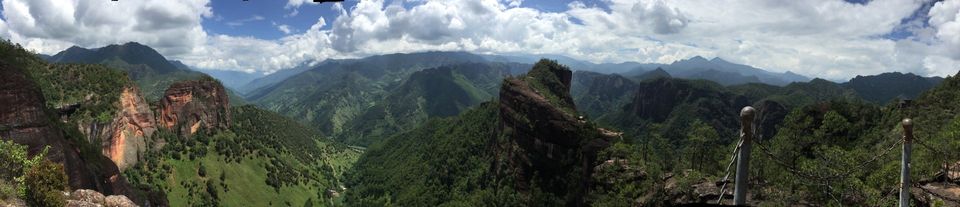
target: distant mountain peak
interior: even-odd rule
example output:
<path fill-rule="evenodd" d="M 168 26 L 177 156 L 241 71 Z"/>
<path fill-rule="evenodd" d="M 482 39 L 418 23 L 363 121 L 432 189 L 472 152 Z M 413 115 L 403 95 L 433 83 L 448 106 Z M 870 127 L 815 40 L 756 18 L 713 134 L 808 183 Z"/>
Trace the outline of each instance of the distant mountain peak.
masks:
<path fill-rule="evenodd" d="M 73 63 L 103 63 L 117 59 L 133 65 L 140 64 L 148 66 L 153 70 L 161 74 L 177 71 L 180 69 L 172 64 L 161 54 L 152 48 L 148 46 L 135 42 L 128 42 L 121 45 L 115 44 L 108 45 L 100 48 L 92 49 L 87 49 L 76 46 L 71 47 L 49 58 L 54 62 Z M 139 76 L 130 76 L 134 78 Z"/>
<path fill-rule="evenodd" d="M 697 56 L 692 57 L 688 59 L 687 60 L 687 61 L 702 62 L 707 62 L 709 61 L 705 58 L 701 56 L 697 55 Z"/>
<path fill-rule="evenodd" d="M 132 41 L 130 42 L 124 43 L 123 46 L 140 46 L 147 47 L 147 46 L 134 41 Z"/>
<path fill-rule="evenodd" d="M 721 57 L 715 57 L 711 59 L 710 62 L 719 63 L 729 63 L 729 62 L 725 60 L 720 58 Z"/>

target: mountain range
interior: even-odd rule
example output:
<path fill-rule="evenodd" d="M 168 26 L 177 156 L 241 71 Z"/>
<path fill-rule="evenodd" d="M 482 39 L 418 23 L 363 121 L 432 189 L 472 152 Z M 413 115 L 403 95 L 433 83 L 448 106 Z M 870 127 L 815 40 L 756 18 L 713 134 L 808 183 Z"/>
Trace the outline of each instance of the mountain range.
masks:
<path fill-rule="evenodd" d="M 899 120 L 906 116 L 916 119 L 918 141 L 930 146 L 916 149 L 917 198 L 933 196 L 921 189 L 960 189 L 942 166 L 960 158 L 938 152 L 959 147 L 951 138 L 960 131 L 956 106 L 960 83 L 956 77 L 928 77 L 899 73 L 858 76 L 844 83 L 805 77 L 790 72 L 778 73 L 714 58 L 695 57 L 666 64 L 621 63 L 597 64 L 561 56 L 543 55 L 480 55 L 463 52 L 431 52 L 379 55 L 356 59 L 326 60 L 264 75 L 190 68 L 179 61 L 167 59 L 149 47 L 136 42 L 93 49 L 73 47 L 52 56 L 36 55 L 8 42 L 2 45 L 0 102 L 11 107 L 0 109 L 0 138 L 26 146 L 31 155 L 50 145 L 48 161 L 62 165 L 68 189 L 88 188 L 109 195 L 123 195 L 135 204 L 157 206 L 292 206 L 419 206 L 474 205 L 518 206 L 536 204 L 551 206 L 670 206 L 711 203 L 725 195 L 718 194 L 730 150 L 736 147 L 740 128 L 740 108 L 754 106 L 756 143 L 765 153 L 755 153 L 756 189 L 751 205 L 783 206 L 797 203 L 884 206 L 892 203 L 889 189 L 897 186 L 895 153 L 886 153 L 901 135 Z M 800 176 L 828 176 L 795 183 Z M 928 205 L 938 200 L 917 201 Z"/>

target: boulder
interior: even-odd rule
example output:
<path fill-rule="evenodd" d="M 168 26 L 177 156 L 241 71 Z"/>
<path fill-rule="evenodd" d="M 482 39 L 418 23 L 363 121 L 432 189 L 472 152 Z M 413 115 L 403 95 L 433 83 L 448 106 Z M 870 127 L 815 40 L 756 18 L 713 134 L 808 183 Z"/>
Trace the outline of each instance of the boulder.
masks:
<path fill-rule="evenodd" d="M 107 207 L 132 207 L 139 206 L 132 202 L 131 200 L 124 196 L 109 196 L 105 198 L 104 206 Z"/>
<path fill-rule="evenodd" d="M 67 204 L 64 206 L 69 207 L 102 207 L 103 205 L 96 203 L 84 201 L 72 200 L 67 200 Z"/>
<path fill-rule="evenodd" d="M 102 204 L 105 200 L 105 196 L 99 192 L 93 190 L 85 189 L 79 189 L 71 193 L 69 199 L 70 200 L 93 203 L 96 204 Z"/>

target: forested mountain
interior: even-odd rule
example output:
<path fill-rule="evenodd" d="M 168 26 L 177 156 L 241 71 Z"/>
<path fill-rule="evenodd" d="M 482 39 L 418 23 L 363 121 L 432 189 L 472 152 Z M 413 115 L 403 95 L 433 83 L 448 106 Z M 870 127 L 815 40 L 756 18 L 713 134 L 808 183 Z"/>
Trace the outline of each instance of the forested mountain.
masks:
<path fill-rule="evenodd" d="M 368 145 L 394 134 L 414 128 L 432 117 L 449 117 L 457 115 L 469 108 L 491 99 L 497 94 L 500 82 L 505 78 L 514 75 L 518 72 L 523 72 L 523 68 L 529 68 L 530 65 L 510 63 L 462 63 L 437 67 L 415 72 L 400 85 L 387 93 L 385 97 L 357 118 L 352 120 L 345 126 L 349 128 L 339 135 L 344 142 L 362 145 Z"/>
<path fill-rule="evenodd" d="M 24 197 L 32 205 L 56 205 L 49 202 L 64 202 L 62 189 L 79 196 L 90 194 L 75 189 L 91 189 L 108 196 L 123 195 L 122 200 L 132 200 L 131 204 L 146 206 L 251 205 L 259 206 L 280 205 L 332 205 L 340 202 L 335 194 L 343 193 L 342 176 L 363 151 L 329 139 L 314 128 L 304 126 L 288 118 L 251 106 L 232 107 L 225 89 L 218 81 L 206 76 L 193 80 L 175 82 L 162 92 L 162 100 L 146 103 L 138 87 L 123 69 L 114 68 L 110 65 L 49 63 L 9 42 L 3 42 L 0 61 L 5 84 L 0 89 L 5 107 L 0 112 L 0 138 L 26 147 L 31 156 L 47 150 L 46 159 L 59 164 L 61 168 L 44 171 L 42 179 L 53 179 L 59 173 L 64 180 L 39 183 L 18 183 L 0 182 L 0 189 L 13 189 L 25 186 L 38 192 Z M 0 156 L 5 166 L 18 157 Z M 4 198 L 21 197 L 2 191 Z M 0 174 L 5 179 L 11 176 L 5 171 Z M 174 71 L 153 76 L 179 73 Z M 32 196 L 43 195 L 43 200 Z M 143 70 L 150 73 L 159 71 Z"/>
<path fill-rule="evenodd" d="M 937 79 L 897 73 L 858 77 L 843 85 L 821 79 L 778 85 L 764 84 L 774 76 L 720 60 L 696 58 L 630 76 L 573 70 L 553 60 L 540 60 L 535 65 L 493 61 L 490 56 L 445 52 L 383 55 L 351 60 L 331 60 L 259 79 L 266 85 L 247 94 L 258 105 L 234 106 L 230 90 L 206 74 L 180 81 L 183 74 L 196 74 L 180 62 L 157 58 L 145 46 L 133 43 L 96 50 L 72 48 L 48 59 L 96 64 L 50 64 L 10 44 L 4 52 L 9 59 L 0 60 L 22 69 L 24 80 L 36 85 L 34 107 L 47 111 L 42 126 L 61 132 L 51 134 L 42 142 L 56 147 L 51 160 L 63 164 L 69 187 L 90 186 L 103 193 L 124 195 L 137 203 L 179 206 L 200 205 L 315 205 L 330 206 L 491 205 L 512 206 L 536 203 L 550 206 L 615 205 L 665 206 L 713 202 L 719 197 L 718 184 L 730 159 L 728 152 L 736 146 L 742 106 L 757 108 L 755 123 L 758 144 L 753 172 L 755 176 L 753 205 L 787 205 L 797 203 L 838 203 L 842 205 L 886 206 L 893 202 L 889 189 L 896 187 L 896 149 L 900 118 L 913 117 L 922 148 L 916 148 L 916 190 L 959 189 L 955 184 L 937 184 L 933 181 L 956 181 L 942 172 L 942 165 L 960 159 L 946 152 L 959 146 L 951 137 L 960 129 L 956 112 L 957 78 Z M 145 79 L 171 82 L 153 102 L 147 102 L 139 88 Z M 40 145 L 27 140 L 15 125 L 4 125 L 5 138 L 25 144 L 34 152 Z M 911 102 L 880 105 L 895 98 L 908 98 L 921 93 Z M 915 197 L 928 198 L 933 194 L 917 190 Z M 339 141 L 370 148 L 351 147 Z M 937 203 L 934 198 L 920 203 Z"/>
<path fill-rule="evenodd" d="M 910 73 L 905 74 L 897 72 L 885 73 L 869 76 L 857 76 L 842 85 L 845 87 L 850 88 L 857 92 L 858 95 L 869 101 L 880 104 L 885 104 L 894 99 L 913 99 L 923 92 L 932 88 L 942 82 L 944 78 L 936 77 L 923 77 Z"/>
<path fill-rule="evenodd" d="M 661 68 L 672 77 L 688 79 L 700 79 L 713 81 L 725 85 L 735 85 L 749 83 L 763 83 L 771 85 L 783 86 L 793 82 L 804 82 L 811 79 L 788 71 L 783 73 L 776 73 L 746 65 L 732 63 L 717 57 L 709 60 L 700 56 L 696 56 L 688 59 L 679 60 L 669 64 L 657 64 L 622 73 L 630 77 L 642 75 L 647 72 L 655 70 L 654 68 Z"/>
<path fill-rule="evenodd" d="M 315 126 L 325 133 L 333 135 L 339 140 L 360 140 L 357 136 L 365 136 L 359 132 L 348 136 L 340 135 L 355 132 L 349 131 L 351 125 L 358 126 L 365 123 L 350 124 L 362 117 L 376 120 L 391 119 L 397 114 L 414 112 L 418 106 L 416 102 L 401 102 L 393 107 L 380 102 L 389 101 L 390 93 L 395 89 L 413 92 L 417 90 L 431 90 L 436 91 L 456 89 L 417 86 L 418 83 L 411 83 L 406 86 L 402 86 L 414 73 L 430 68 L 453 64 L 486 64 L 483 57 L 463 52 L 424 52 L 426 53 L 397 54 L 374 56 L 356 60 L 326 61 L 311 69 L 271 86 L 258 89 L 248 94 L 247 98 L 258 105 Z M 452 97 L 464 95 L 473 96 L 483 96 L 470 87 L 476 87 L 489 94 L 492 83 L 488 82 L 499 80 L 488 75 L 473 75 L 487 73 L 482 71 L 477 72 L 472 70 L 490 70 L 481 66 L 480 68 L 460 70 L 458 75 L 450 74 L 447 83 L 456 83 L 455 87 L 468 87 L 461 90 L 474 94 L 445 93 Z M 489 66 L 502 68 L 496 70 L 500 77 L 521 71 L 514 63 L 503 66 Z M 413 94 L 395 94 L 393 99 L 413 98 L 421 95 Z M 447 100 L 436 103 L 424 103 L 429 107 L 446 106 Z M 375 114 L 385 110 L 395 110 L 391 107 L 407 108 L 389 112 L 383 116 Z M 455 115 L 449 108 L 443 115 Z M 413 81 L 436 81 L 429 78 L 419 79 Z M 469 105 L 451 107 L 460 110 Z M 478 103 L 475 101 L 466 101 L 459 104 Z M 381 129 L 368 129 L 374 134 Z M 470 84 L 462 80 L 477 81 Z M 359 143 L 349 142 L 351 144 L 370 143 L 364 141 Z M 390 120 L 382 120 L 388 122 L 394 122 Z M 508 73 L 501 72 L 505 69 Z"/>
<path fill-rule="evenodd" d="M 613 73 L 626 73 L 646 68 L 654 68 L 662 64 L 648 63 L 627 62 L 617 63 L 594 63 L 573 58 L 561 55 L 534 55 L 518 54 L 516 55 L 482 55 L 488 60 L 492 62 L 504 62 L 527 63 L 532 63 L 544 58 L 555 60 L 559 63 L 565 65 L 574 71 L 585 71 L 610 74 Z"/>
<path fill-rule="evenodd" d="M 509 206 L 536 203 L 547 205 L 580 205 L 586 202 L 580 195 L 589 187 L 590 168 L 585 168 L 585 164 L 592 163 L 598 150 L 604 148 L 608 138 L 588 122 L 577 120 L 577 113 L 569 93 L 572 74 L 569 69 L 549 60 L 542 60 L 526 75 L 504 80 L 499 93 L 499 101 L 485 103 L 454 118 L 436 119 L 416 129 L 393 136 L 369 148 L 351 173 L 348 187 L 355 190 L 346 192 L 347 205 L 486 205 Z M 433 156 L 421 156 L 428 153 Z"/>
<path fill-rule="evenodd" d="M 236 89 L 240 92 L 246 96 L 247 96 L 252 92 L 258 89 L 263 88 L 268 88 L 268 87 L 281 82 L 293 76 L 309 70 L 315 67 L 320 67 L 320 65 L 329 64 L 338 61 L 336 60 L 327 60 L 317 64 L 316 66 L 312 66 L 307 63 L 303 63 L 295 67 L 276 71 L 276 72 L 254 79 L 250 81 L 246 84 Z"/>
<path fill-rule="evenodd" d="M 160 96 L 169 85 L 177 81 L 183 80 L 196 79 L 204 76 L 204 74 L 186 69 L 182 68 L 182 64 L 176 65 L 153 49 L 147 46 L 134 42 L 130 42 L 122 45 L 109 45 L 101 48 L 91 49 L 87 49 L 74 46 L 60 52 L 46 59 L 51 62 L 66 63 L 103 64 L 110 68 L 121 70 L 127 73 L 138 85 L 143 91 L 146 98 L 150 101 L 154 101 L 159 100 Z"/>
<path fill-rule="evenodd" d="M 668 78 L 672 77 L 670 74 L 661 68 L 657 67 L 659 68 L 653 69 L 655 70 L 645 72 L 639 75 L 634 77 L 634 81 L 635 80 L 639 82 L 648 80 L 652 80 L 660 78 Z"/>
<path fill-rule="evenodd" d="M 573 74 L 571 90 L 571 94 L 574 98 L 574 100 L 578 107 L 584 114 L 594 117 L 598 117 L 614 109 L 621 107 L 630 101 L 631 97 L 638 87 L 634 81 L 617 74 L 610 75 L 584 71 L 578 71 Z"/>

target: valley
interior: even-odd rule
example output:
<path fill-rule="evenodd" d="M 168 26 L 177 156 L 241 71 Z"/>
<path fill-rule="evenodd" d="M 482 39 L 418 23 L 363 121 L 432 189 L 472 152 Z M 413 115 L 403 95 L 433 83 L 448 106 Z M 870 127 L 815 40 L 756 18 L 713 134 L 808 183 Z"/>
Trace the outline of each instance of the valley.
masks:
<path fill-rule="evenodd" d="M 93 169 L 117 167 L 123 180 L 99 191 L 124 195 L 139 204 L 180 206 L 363 205 L 466 205 L 482 203 L 510 206 L 536 202 L 551 205 L 672 205 L 705 202 L 718 194 L 701 194 L 703 182 L 720 179 L 726 151 L 736 144 L 739 122 L 738 108 L 751 105 L 758 109 L 757 140 L 768 144 L 777 157 L 788 157 L 804 171 L 834 172 L 871 156 L 860 147 L 883 149 L 895 134 L 895 120 L 905 113 L 919 118 L 942 107 L 955 79 L 923 78 L 910 74 L 888 73 L 877 76 L 859 76 L 844 84 L 818 79 L 771 86 L 757 79 L 748 83 L 725 85 L 710 77 L 718 69 L 701 70 L 700 75 L 673 75 L 691 72 L 671 66 L 648 70 L 641 66 L 622 74 L 576 70 L 547 59 L 532 63 L 513 62 L 467 53 L 430 52 L 327 61 L 254 90 L 230 89 L 215 77 L 225 75 L 185 70 L 169 76 L 138 59 L 156 60 L 164 67 L 173 62 L 137 43 L 127 43 L 118 50 L 139 50 L 143 55 L 118 66 L 93 59 L 68 60 L 85 63 L 54 63 L 85 49 L 72 48 L 44 61 L 8 43 L 4 52 L 34 80 L 42 93 L 46 108 L 60 110 L 61 119 L 53 124 L 65 132 L 66 149 L 78 149 L 83 160 L 104 160 L 68 172 L 103 174 Z M 759 157 L 757 173 L 764 199 L 752 201 L 761 204 L 828 201 L 834 195 L 879 198 L 892 196 L 878 190 L 891 187 L 890 171 L 855 171 L 829 185 L 841 190 L 817 191 L 818 186 L 791 182 L 791 171 L 778 171 L 772 157 Z M 952 114 L 938 114 L 940 123 L 919 119 L 917 132 L 931 137 L 950 137 L 942 132 L 927 132 L 934 126 L 951 127 Z M 875 168 L 896 167 L 892 154 L 871 165 Z M 938 173 L 937 165 L 921 164 L 916 171 L 929 176 Z M 877 82 L 915 87 L 903 90 L 877 89 Z M 793 189 L 811 193 L 800 197 L 776 193 L 775 189 Z M 903 98 L 915 98 L 916 109 L 901 107 Z M 891 200 L 847 200 L 841 202 L 882 204 Z M 938 156 L 936 152 L 919 149 L 919 157 Z M 846 137 L 840 140 L 816 141 L 816 137 Z M 98 59 L 124 60 L 101 52 Z M 147 91 L 162 91 L 157 99 L 150 99 Z M 255 78 L 245 78 L 246 84 L 258 84 Z M 844 162 L 825 157 L 845 156 Z M 734 65 L 716 58 L 708 62 L 719 62 Z M 849 191 L 866 188 L 878 191 Z"/>
<path fill-rule="evenodd" d="M 960 49 L 960 0 L 838 0 L 774 2 L 763 1 L 575 0 L 355 0 L 336 1 L 86 0 L 0 0 L 0 207 L 361 206 L 558 206 L 581 207 L 723 206 L 960 206 Z"/>

